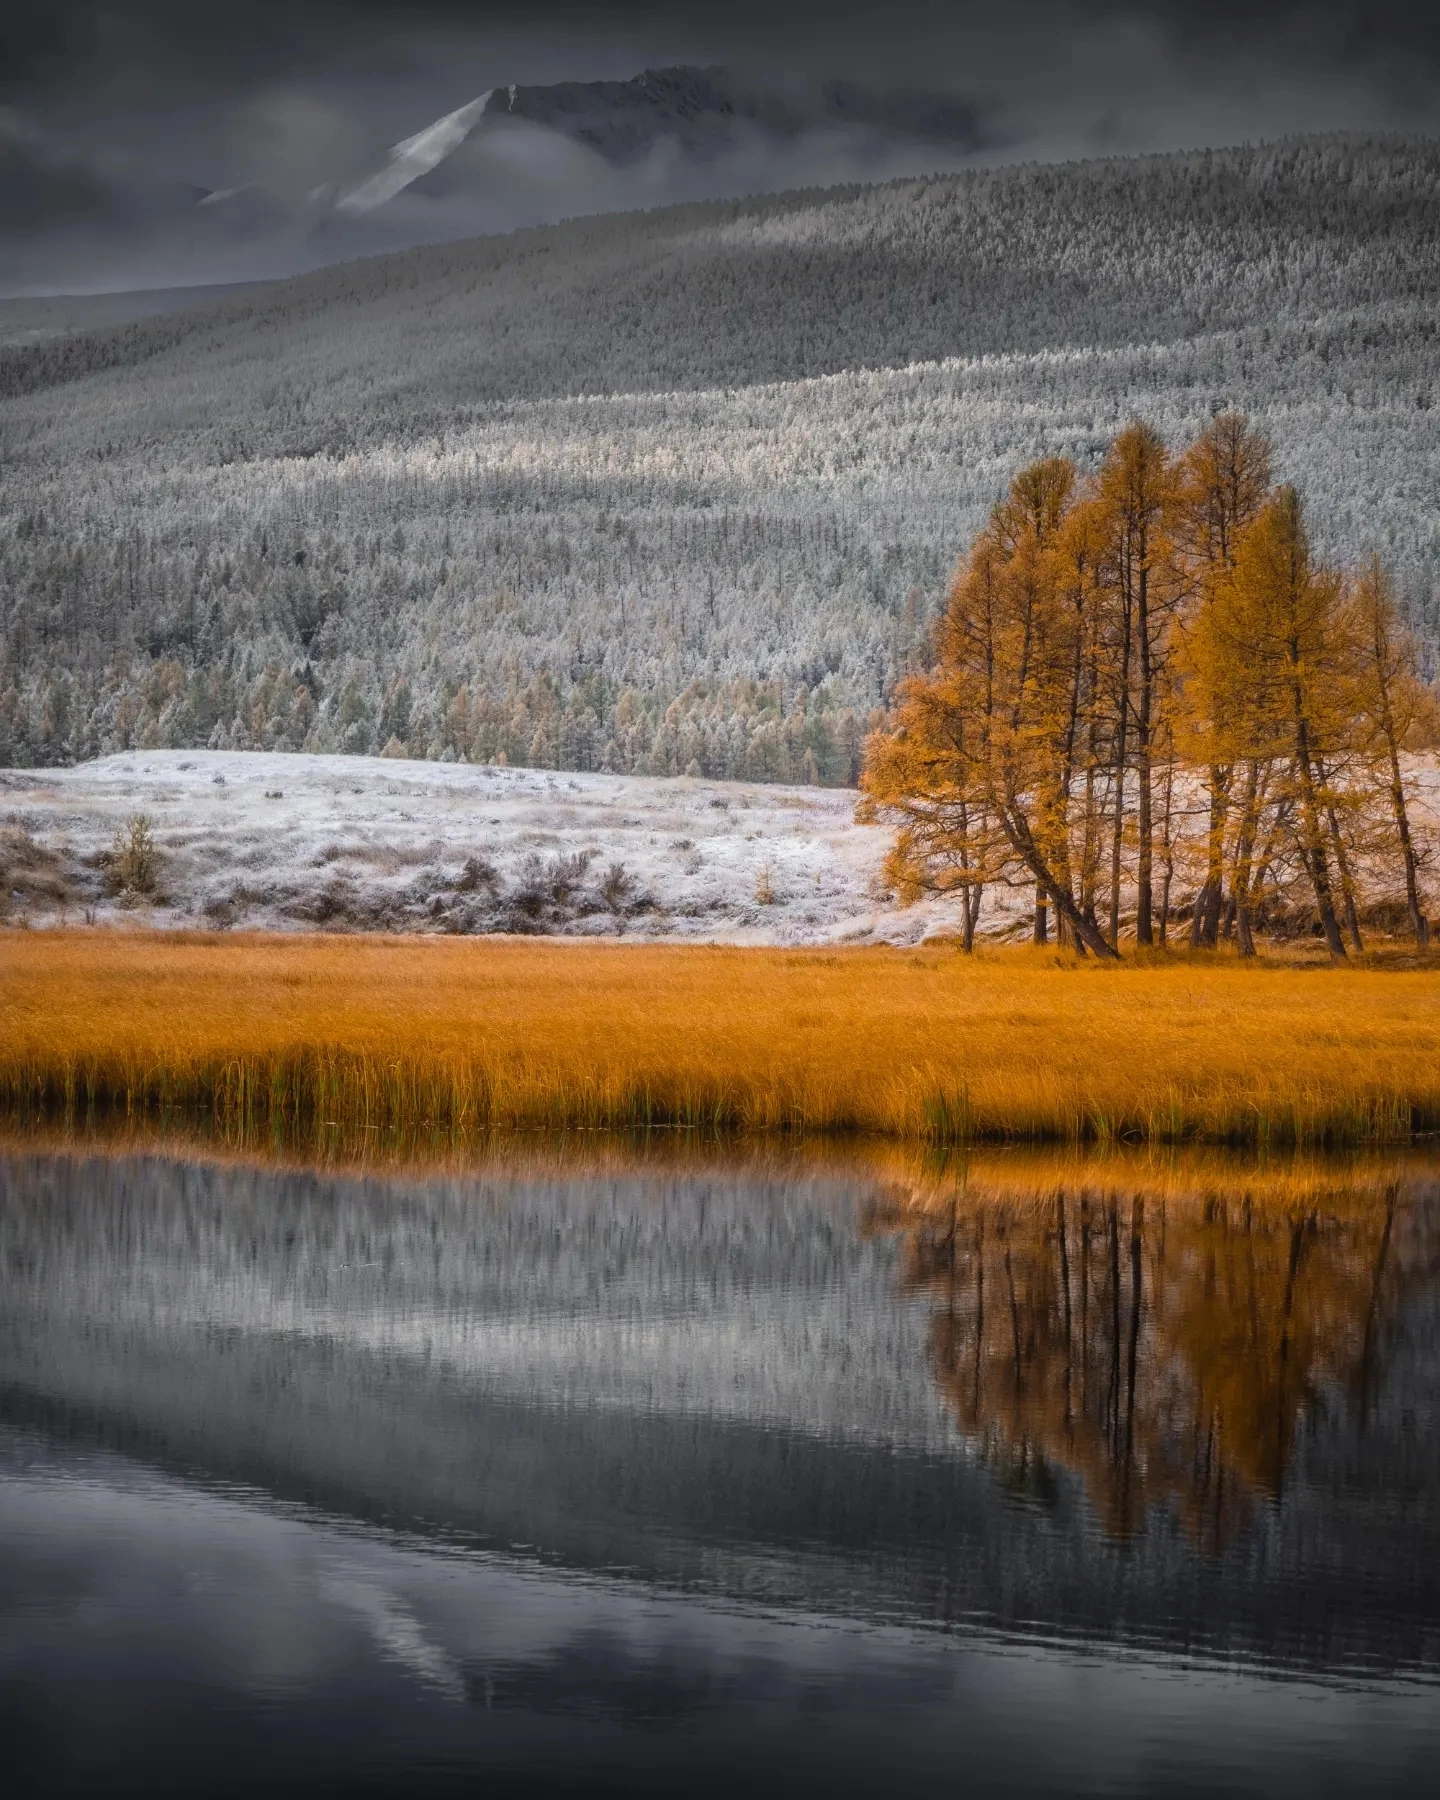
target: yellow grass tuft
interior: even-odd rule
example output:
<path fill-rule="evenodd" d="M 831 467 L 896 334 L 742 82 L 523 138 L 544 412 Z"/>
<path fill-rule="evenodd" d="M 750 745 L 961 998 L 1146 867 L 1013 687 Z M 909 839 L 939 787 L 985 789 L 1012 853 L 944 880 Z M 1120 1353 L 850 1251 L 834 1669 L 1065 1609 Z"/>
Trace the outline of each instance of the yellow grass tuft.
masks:
<path fill-rule="evenodd" d="M 13 1115 L 205 1111 L 217 1124 L 317 1134 L 332 1129 L 472 1135 L 485 1130 L 684 1127 L 752 1133 L 867 1133 L 940 1142 L 1011 1139 L 1325 1145 L 1401 1141 L 1440 1125 L 1440 978 L 1426 969 L 1299 969 L 1182 960 L 1104 969 L 1019 950 L 967 958 L 950 949 L 800 951 L 616 944 L 59 932 L 0 935 L 0 1101 Z"/>

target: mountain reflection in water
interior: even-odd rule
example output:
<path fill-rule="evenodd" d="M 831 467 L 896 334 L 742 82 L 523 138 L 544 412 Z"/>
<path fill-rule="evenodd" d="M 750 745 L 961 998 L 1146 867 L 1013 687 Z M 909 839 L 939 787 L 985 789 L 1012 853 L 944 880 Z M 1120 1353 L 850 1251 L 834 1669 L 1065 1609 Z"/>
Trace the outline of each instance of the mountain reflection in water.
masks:
<path fill-rule="evenodd" d="M 1440 1744 L 1440 1167 L 1423 1160 L 1246 1164 L 1208 1157 L 663 1152 L 558 1145 L 408 1169 L 314 1168 L 132 1145 L 122 1153 L 14 1144 L 0 1159 L 0 1714 L 35 1793 L 132 1782 L 152 1792 L 463 1784 L 472 1778 L 640 1785 L 819 1778 L 848 1793 L 965 1767 L 972 1792 L 1278 1791 L 1422 1790 Z"/>

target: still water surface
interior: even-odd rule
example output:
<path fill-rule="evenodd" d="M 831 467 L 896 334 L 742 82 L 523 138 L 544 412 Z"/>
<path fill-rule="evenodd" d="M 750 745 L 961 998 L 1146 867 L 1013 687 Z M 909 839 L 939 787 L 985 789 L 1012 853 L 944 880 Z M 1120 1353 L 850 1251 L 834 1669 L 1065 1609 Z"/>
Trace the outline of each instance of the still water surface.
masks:
<path fill-rule="evenodd" d="M 915 1159 L 509 1155 L 478 1166 L 369 1174 L 167 1154 L 17 1149 L 0 1156 L 0 1728 L 11 1794 L 734 1790 L 884 1793 L 939 1780 L 958 1793 L 1434 1793 L 1440 1735 L 1440 1167 L 1422 1161 L 1293 1167 L 989 1157 L 946 1165 Z"/>

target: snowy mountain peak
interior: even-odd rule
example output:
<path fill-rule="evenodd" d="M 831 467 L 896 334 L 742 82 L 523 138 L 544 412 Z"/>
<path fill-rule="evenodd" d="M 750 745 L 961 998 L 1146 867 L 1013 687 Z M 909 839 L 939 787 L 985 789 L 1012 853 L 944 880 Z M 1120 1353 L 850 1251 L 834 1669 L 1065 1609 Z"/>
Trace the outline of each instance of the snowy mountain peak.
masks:
<path fill-rule="evenodd" d="M 413 136 L 392 146 L 387 165 L 338 199 L 337 209 L 355 216 L 375 210 L 438 165 L 464 142 L 481 118 L 495 90 L 490 89 L 472 101 L 432 122 Z"/>
<path fill-rule="evenodd" d="M 719 66 L 648 68 L 631 79 L 565 83 L 510 89 L 509 112 L 585 145 L 614 165 L 646 157 L 662 140 L 701 160 L 723 155 L 748 138 L 784 147 L 814 134 L 843 134 L 895 144 L 923 144 L 965 154 L 988 140 L 974 106 L 962 99 L 929 91 L 873 89 L 844 81 L 791 82 Z"/>

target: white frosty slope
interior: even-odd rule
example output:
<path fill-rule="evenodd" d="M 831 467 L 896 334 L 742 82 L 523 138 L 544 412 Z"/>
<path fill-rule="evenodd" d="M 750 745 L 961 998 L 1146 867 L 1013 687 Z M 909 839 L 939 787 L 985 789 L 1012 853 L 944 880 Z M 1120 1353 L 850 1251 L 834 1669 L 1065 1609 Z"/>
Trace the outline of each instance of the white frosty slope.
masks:
<path fill-rule="evenodd" d="M 877 940 L 911 942 L 955 924 L 953 907 L 935 903 L 895 909 L 879 878 L 889 833 L 856 825 L 851 791 L 330 756 L 200 751 L 139 751 L 63 770 L 0 771 L 0 902 L 11 916 L 40 924 L 137 916 L 159 926 L 553 933 L 785 944 Z M 148 816 L 162 856 L 154 901 L 105 894 L 105 858 L 117 833 L 137 811 Z"/>

